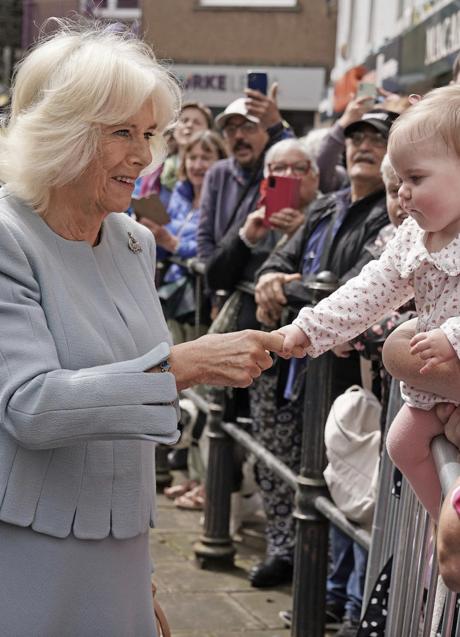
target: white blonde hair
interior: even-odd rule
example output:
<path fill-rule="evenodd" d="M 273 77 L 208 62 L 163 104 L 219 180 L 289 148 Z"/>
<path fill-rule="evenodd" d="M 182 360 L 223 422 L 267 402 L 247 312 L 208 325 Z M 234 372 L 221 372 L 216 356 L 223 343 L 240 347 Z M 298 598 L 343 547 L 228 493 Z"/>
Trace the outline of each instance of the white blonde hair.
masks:
<path fill-rule="evenodd" d="M 408 146 L 422 143 L 430 145 L 430 150 L 434 150 L 436 146 L 440 146 L 441 152 L 445 153 L 452 152 L 460 158 L 460 86 L 456 84 L 434 89 L 426 94 L 422 99 L 405 110 L 392 125 L 388 143 L 388 152 L 393 159 L 399 153 L 405 150 Z"/>
<path fill-rule="evenodd" d="M 7 184 L 8 189 L 38 209 L 46 209 L 51 188 L 62 186 L 75 180 L 84 172 L 99 150 L 102 125 L 114 126 L 124 122 L 138 112 L 148 98 L 152 100 L 158 133 L 152 138 L 151 147 L 153 162 L 144 172 L 150 171 L 164 159 L 165 143 L 162 133 L 176 119 L 180 106 L 180 90 L 172 76 L 157 62 L 151 49 L 128 31 L 115 26 L 95 22 L 83 24 L 72 21 L 56 20 L 60 29 L 53 35 L 40 41 L 17 67 L 13 83 L 11 113 L 8 122 L 3 123 L 3 135 L 0 134 L 0 179 Z"/>

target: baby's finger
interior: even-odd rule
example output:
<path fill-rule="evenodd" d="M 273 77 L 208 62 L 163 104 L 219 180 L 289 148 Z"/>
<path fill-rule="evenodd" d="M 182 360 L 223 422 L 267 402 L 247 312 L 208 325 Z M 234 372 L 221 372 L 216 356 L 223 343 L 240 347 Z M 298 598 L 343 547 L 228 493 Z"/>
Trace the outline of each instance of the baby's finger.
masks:
<path fill-rule="evenodd" d="M 410 346 L 412 346 L 426 339 L 427 335 L 427 333 L 425 332 L 421 332 L 417 334 L 416 334 L 411 338 L 409 342 Z"/>
<path fill-rule="evenodd" d="M 419 354 L 429 349 L 430 347 L 430 343 L 426 340 L 424 340 L 410 347 L 410 353 L 413 354 Z"/>

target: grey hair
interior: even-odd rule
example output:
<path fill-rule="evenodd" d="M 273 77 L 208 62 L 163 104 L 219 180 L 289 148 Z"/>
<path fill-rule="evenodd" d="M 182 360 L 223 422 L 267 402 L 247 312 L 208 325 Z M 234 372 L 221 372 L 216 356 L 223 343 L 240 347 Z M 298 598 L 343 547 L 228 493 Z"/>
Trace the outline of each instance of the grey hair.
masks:
<path fill-rule="evenodd" d="M 386 187 L 391 180 L 393 180 L 397 178 L 395 171 L 391 163 L 388 153 L 384 157 L 381 164 L 380 170 L 382 177 L 384 183 Z"/>
<path fill-rule="evenodd" d="M 52 36 L 41 39 L 17 67 L 13 83 L 10 119 L 0 128 L 0 179 L 8 185 L 8 189 L 38 209 L 45 209 L 48 203 L 51 188 L 62 186 L 75 180 L 84 172 L 99 150 L 102 125 L 113 126 L 124 122 L 138 112 L 145 102 L 151 98 L 155 113 L 157 131 L 151 142 L 153 163 L 142 172 L 147 173 L 164 160 L 166 147 L 162 132 L 176 120 L 180 105 L 180 89 L 170 73 L 158 63 L 151 49 L 131 32 L 102 23 L 94 22 L 83 24 L 74 21 L 56 20 L 59 28 Z"/>
<path fill-rule="evenodd" d="M 299 139 L 289 138 L 280 141 L 270 147 L 266 153 L 264 163 L 264 176 L 267 177 L 269 172 L 268 168 L 269 164 L 273 162 L 275 156 L 280 152 L 285 152 L 290 150 L 294 150 L 298 151 L 304 155 L 305 159 L 311 163 L 311 169 L 314 174 L 318 174 L 319 170 L 316 162 L 314 158 L 305 146 Z"/>

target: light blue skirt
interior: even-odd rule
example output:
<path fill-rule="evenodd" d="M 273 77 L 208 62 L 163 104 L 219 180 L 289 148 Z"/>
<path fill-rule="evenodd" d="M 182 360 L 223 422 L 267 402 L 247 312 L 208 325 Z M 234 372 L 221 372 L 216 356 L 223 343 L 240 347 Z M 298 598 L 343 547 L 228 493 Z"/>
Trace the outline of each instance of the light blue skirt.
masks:
<path fill-rule="evenodd" d="M 109 537 L 102 540 L 79 540 L 71 536 L 65 539 L 60 539 L 35 532 L 29 528 L 24 528 L 0 522 L 0 635 L 6 637 L 156 637 L 151 591 L 151 562 L 149 552 L 148 533 L 126 540 L 119 540 Z"/>

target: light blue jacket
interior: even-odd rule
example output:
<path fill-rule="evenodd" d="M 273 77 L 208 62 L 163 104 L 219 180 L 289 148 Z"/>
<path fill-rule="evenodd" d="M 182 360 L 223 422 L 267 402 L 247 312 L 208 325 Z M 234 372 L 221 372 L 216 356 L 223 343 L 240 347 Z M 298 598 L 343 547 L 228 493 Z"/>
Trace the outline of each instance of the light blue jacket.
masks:
<path fill-rule="evenodd" d="M 61 538 L 73 533 L 77 538 L 99 539 L 111 534 L 118 538 L 130 538 L 146 531 L 154 518 L 154 442 L 171 443 L 177 440 L 177 394 L 174 376 L 169 373 L 143 373 L 168 357 L 170 340 L 154 285 L 155 247 L 151 232 L 124 214 L 110 214 L 103 222 L 101 243 L 94 247 L 83 241 L 69 241 L 56 234 L 32 209 L 2 188 L 0 192 L 0 520 Z M 128 246 L 130 232 L 143 251 L 133 252 Z"/>

